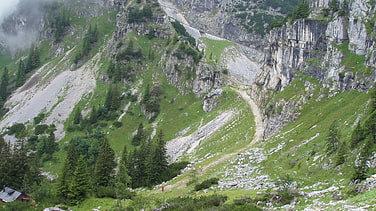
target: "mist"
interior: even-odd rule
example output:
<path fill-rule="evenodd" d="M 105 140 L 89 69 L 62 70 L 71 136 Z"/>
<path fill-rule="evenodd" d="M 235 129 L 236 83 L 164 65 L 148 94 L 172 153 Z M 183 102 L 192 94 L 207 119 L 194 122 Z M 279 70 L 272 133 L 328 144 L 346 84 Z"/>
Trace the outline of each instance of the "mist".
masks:
<path fill-rule="evenodd" d="M 44 12 L 41 8 L 42 3 L 51 2 L 55 0 L 0 0 L 0 47 L 7 50 L 13 55 L 18 51 L 29 48 L 38 38 L 40 31 L 43 27 L 43 20 Z"/>
<path fill-rule="evenodd" d="M 0 26 L 3 23 L 4 19 L 14 12 L 16 9 L 19 2 L 19 0 L 1 0 L 0 7 Z"/>

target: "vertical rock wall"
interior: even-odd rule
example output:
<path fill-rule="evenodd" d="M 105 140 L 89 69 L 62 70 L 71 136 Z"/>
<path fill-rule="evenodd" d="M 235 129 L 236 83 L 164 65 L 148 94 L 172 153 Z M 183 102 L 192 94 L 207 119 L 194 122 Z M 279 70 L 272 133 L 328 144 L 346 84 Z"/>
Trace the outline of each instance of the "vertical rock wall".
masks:
<path fill-rule="evenodd" d="M 344 14 L 337 12 L 331 12 L 329 17 L 324 17 L 322 8 L 330 5 L 328 0 L 310 0 L 311 7 L 321 7 L 312 9 L 313 13 L 309 17 L 317 17 L 313 19 L 302 19 L 273 30 L 268 34 L 264 63 L 250 92 L 264 110 L 266 130 L 265 137 L 275 134 L 284 126 L 297 118 L 299 114 L 296 110 L 308 100 L 310 96 L 302 96 L 294 102 L 277 102 L 277 107 L 283 112 L 270 114 L 267 110 L 272 106 L 267 104 L 267 97 L 271 90 L 282 91 L 301 73 L 317 79 L 323 86 L 334 90 L 345 91 L 354 90 L 367 91 L 376 81 L 375 61 L 376 47 L 375 40 L 376 36 L 375 15 L 375 6 L 370 2 L 359 0 L 348 1 L 347 7 L 344 1 L 340 1 L 341 8 L 349 8 L 343 10 Z M 345 61 L 351 56 L 358 59 L 363 64 L 357 63 L 349 67 Z"/>

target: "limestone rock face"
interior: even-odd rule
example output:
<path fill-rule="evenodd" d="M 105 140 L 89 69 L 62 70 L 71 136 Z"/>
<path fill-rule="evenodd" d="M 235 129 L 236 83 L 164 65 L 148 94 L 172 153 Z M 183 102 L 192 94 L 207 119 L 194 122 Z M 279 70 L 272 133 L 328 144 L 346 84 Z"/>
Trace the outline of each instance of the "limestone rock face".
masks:
<path fill-rule="evenodd" d="M 213 110 L 214 109 L 219 106 L 218 98 L 222 95 L 223 90 L 221 89 L 216 89 L 212 91 L 205 96 L 203 105 L 203 109 L 205 112 L 209 112 Z"/>
<path fill-rule="evenodd" d="M 376 50 L 375 41 L 375 26 L 369 23 L 374 22 L 375 8 L 367 2 L 359 0 L 354 0 L 347 5 L 348 9 L 341 16 L 338 11 L 333 13 L 332 18 L 317 19 L 302 19 L 273 30 L 268 34 L 264 62 L 251 89 L 250 93 L 264 109 L 266 130 L 264 136 L 269 136 L 273 135 L 290 122 L 295 120 L 299 113 L 294 108 L 298 108 L 309 99 L 303 96 L 294 102 L 277 102 L 275 106 L 279 112 L 267 112 L 269 106 L 265 98 L 271 90 L 280 91 L 285 89 L 296 78 L 302 74 L 310 76 L 316 79 L 324 86 L 332 90 L 347 91 L 353 90 L 366 91 L 376 82 L 375 61 Z M 329 7 L 329 0 L 315 0 L 310 3 L 311 7 L 321 7 L 312 9 L 313 13 L 309 17 L 322 17 L 322 7 Z M 344 1 L 340 1 L 341 8 L 345 8 Z"/>
<path fill-rule="evenodd" d="M 231 0 L 206 0 L 202 1 L 198 0 L 177 0 L 173 2 L 181 11 L 189 25 L 203 32 L 232 41 L 251 48 L 252 49 L 247 56 L 257 61 L 262 57 L 265 41 L 262 36 L 254 33 L 250 33 L 243 27 L 238 19 L 234 18 L 234 13 L 232 13 L 232 6 L 242 2 L 238 0 L 235 1 Z"/>
<path fill-rule="evenodd" d="M 287 24 L 280 28 L 272 30 L 268 36 L 268 46 L 263 67 L 258 76 L 256 84 L 265 86 L 268 89 L 283 90 L 292 80 L 298 71 L 315 78 L 324 84 L 334 89 L 348 90 L 350 89 L 367 90 L 375 81 L 375 74 L 371 72 L 367 74 L 355 74 L 350 70 L 355 67 L 346 66 L 342 60 L 347 56 L 343 49 L 347 47 L 351 54 L 365 56 L 364 69 L 369 68 L 374 69 L 375 65 L 375 35 L 367 31 L 366 23 L 372 20 L 375 10 L 371 5 L 363 1 L 358 0 L 351 3 L 347 15 L 340 16 L 336 12 L 332 21 L 303 19 L 297 21 L 292 24 Z M 312 5 L 323 6 L 327 5 L 326 1 L 312 1 Z M 343 75 L 347 75 L 346 79 L 343 81 Z M 357 73 L 363 71 L 354 69 Z"/>

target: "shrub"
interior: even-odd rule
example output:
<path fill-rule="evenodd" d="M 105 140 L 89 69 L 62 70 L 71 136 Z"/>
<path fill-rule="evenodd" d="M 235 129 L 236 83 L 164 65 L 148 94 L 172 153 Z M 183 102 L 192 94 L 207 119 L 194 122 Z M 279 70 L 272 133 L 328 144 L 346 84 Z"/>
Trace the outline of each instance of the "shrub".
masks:
<path fill-rule="evenodd" d="M 116 121 L 112 124 L 117 128 L 119 128 L 123 126 L 123 123 L 118 121 Z"/>
<path fill-rule="evenodd" d="M 41 114 L 37 114 L 39 115 L 33 118 L 34 122 L 35 125 L 39 124 L 45 117 L 45 114 L 43 113 L 39 113 Z"/>
<path fill-rule="evenodd" d="M 151 19 L 153 15 L 152 10 L 150 6 L 146 6 L 142 9 L 136 8 L 129 8 L 128 19 L 128 23 L 137 23 L 144 22 L 149 19 Z"/>
<path fill-rule="evenodd" d="M 184 197 L 186 198 L 176 198 L 169 201 L 167 202 L 171 205 L 163 210 L 209 210 L 210 208 L 217 207 L 215 208 L 220 207 L 223 203 L 227 201 L 227 196 L 221 195 L 211 195 L 209 196 L 202 196 L 198 198 Z"/>
<path fill-rule="evenodd" d="M 37 125 L 34 130 L 34 134 L 37 135 L 43 134 L 47 131 L 49 126 L 44 124 L 40 125 Z"/>
<path fill-rule="evenodd" d="M 186 30 L 182 24 L 178 21 L 175 21 L 171 22 L 171 23 L 176 31 L 179 35 L 184 37 L 192 46 L 196 46 L 196 41 Z"/>
<path fill-rule="evenodd" d="M 212 178 L 207 180 L 206 180 L 201 183 L 196 185 L 194 189 L 196 191 L 197 191 L 209 188 L 210 187 L 213 185 L 218 184 L 219 179 L 217 178 Z"/>
<path fill-rule="evenodd" d="M 7 134 L 10 135 L 18 134 L 26 129 L 25 125 L 21 123 L 16 123 L 10 127 L 8 127 L 8 130 Z"/>
<path fill-rule="evenodd" d="M 181 162 L 173 163 L 168 166 L 167 174 L 166 175 L 166 180 L 169 180 L 180 174 L 181 170 L 185 168 L 189 163 L 190 162 L 184 161 Z"/>
<path fill-rule="evenodd" d="M 117 197 L 117 195 L 114 187 L 110 186 L 100 186 L 98 187 L 97 188 L 97 189 L 95 193 L 96 197 L 101 198 L 103 198 L 107 197 L 116 199 Z"/>

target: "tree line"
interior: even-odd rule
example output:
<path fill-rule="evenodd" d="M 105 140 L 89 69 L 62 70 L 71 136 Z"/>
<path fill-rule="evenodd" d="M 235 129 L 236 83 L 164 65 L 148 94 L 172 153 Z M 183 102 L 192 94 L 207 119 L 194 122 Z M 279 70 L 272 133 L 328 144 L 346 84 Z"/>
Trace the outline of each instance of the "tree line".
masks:
<path fill-rule="evenodd" d="M 174 164 L 168 165 L 165 144 L 162 131 L 161 130 L 155 140 L 149 140 L 143 143 L 141 147 L 137 148 L 130 153 L 125 146 L 120 157 L 120 161 L 117 163 L 114 151 L 111 147 L 108 140 L 104 136 L 91 140 L 84 140 L 79 137 L 73 138 L 70 142 L 67 148 L 67 153 L 64 161 L 62 170 L 57 183 L 57 193 L 59 198 L 68 204 L 76 204 L 90 196 L 119 198 L 121 199 L 133 197 L 135 194 L 131 188 L 144 187 L 150 187 L 172 178 L 180 172 L 180 169 L 185 167 L 186 163 Z"/>

